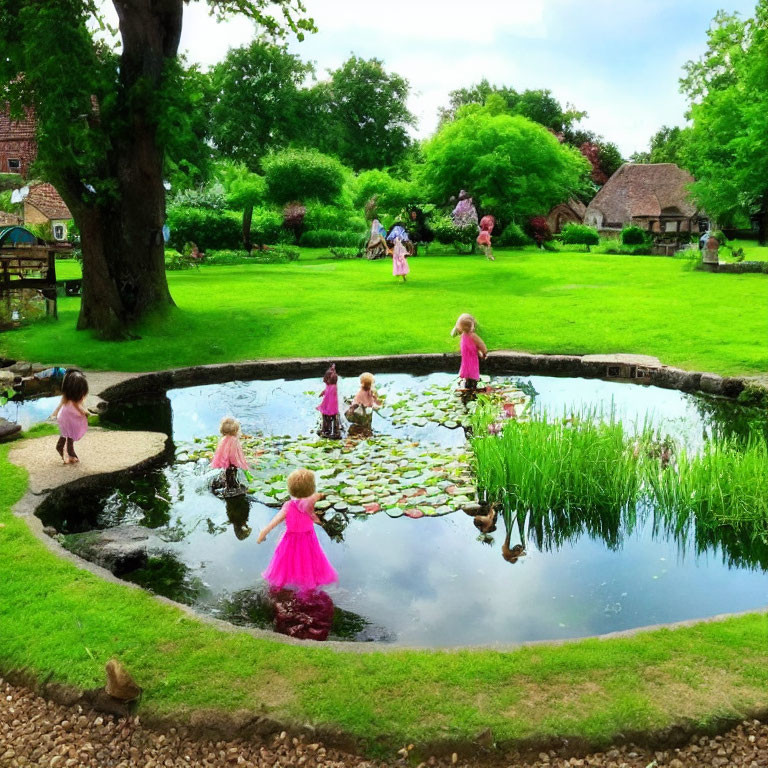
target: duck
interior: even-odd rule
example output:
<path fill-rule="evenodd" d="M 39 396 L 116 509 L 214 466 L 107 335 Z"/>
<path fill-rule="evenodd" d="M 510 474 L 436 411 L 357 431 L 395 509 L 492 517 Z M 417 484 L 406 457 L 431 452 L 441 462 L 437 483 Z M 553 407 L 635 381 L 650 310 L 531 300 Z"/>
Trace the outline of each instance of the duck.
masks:
<path fill-rule="evenodd" d="M 508 529 L 504 540 L 502 544 L 502 556 L 504 560 L 512 564 L 516 563 L 518 559 L 526 554 L 524 546 L 521 544 L 516 544 L 511 549 L 509 545 L 510 541 L 511 531 L 512 530 Z"/>
<path fill-rule="evenodd" d="M 473 523 L 478 530 L 485 534 L 492 532 L 496 529 L 496 522 L 498 514 L 496 507 L 492 505 L 489 511 L 486 515 L 475 515 L 473 519 Z"/>

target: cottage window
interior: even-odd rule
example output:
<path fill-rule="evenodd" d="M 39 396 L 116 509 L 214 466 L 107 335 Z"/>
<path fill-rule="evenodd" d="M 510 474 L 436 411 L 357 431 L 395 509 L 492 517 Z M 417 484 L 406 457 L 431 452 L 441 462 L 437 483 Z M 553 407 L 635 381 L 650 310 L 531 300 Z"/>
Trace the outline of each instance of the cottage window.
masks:
<path fill-rule="evenodd" d="M 10 172 L 20 171 L 21 167 L 21 163 L 20 159 L 14 158 L 8 158 L 8 168 Z"/>
<path fill-rule="evenodd" d="M 65 226 L 62 224 L 55 224 L 53 227 L 53 235 L 55 240 L 62 241 L 65 239 L 66 232 L 65 231 Z"/>

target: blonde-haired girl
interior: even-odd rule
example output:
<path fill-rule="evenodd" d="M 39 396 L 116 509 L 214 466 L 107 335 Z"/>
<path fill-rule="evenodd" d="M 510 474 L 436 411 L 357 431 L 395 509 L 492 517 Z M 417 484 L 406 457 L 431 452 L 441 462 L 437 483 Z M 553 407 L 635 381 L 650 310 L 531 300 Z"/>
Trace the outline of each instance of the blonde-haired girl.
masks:
<path fill-rule="evenodd" d="M 240 426 L 238 421 L 230 417 L 226 417 L 221 421 L 220 428 L 221 438 L 211 461 L 211 467 L 225 470 L 226 489 L 230 491 L 238 488 L 237 473 L 238 469 L 248 470 L 248 466 L 239 440 Z"/>

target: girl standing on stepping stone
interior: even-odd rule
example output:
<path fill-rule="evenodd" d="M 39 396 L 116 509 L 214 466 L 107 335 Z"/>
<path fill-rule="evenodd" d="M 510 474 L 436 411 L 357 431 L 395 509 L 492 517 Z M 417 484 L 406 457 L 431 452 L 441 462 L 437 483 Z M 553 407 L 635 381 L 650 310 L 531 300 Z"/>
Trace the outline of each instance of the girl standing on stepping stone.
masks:
<path fill-rule="evenodd" d="M 338 378 L 334 363 L 328 369 L 323 377 L 323 381 L 325 388 L 321 396 L 322 400 L 321 404 L 316 408 L 322 415 L 322 427 L 320 432 L 320 436 L 334 439 L 341 439 L 337 384 Z"/>
<path fill-rule="evenodd" d="M 314 528 L 320 521 L 314 510 L 314 504 L 325 496 L 316 492 L 314 473 L 306 469 L 297 469 L 287 477 L 287 486 L 291 499 L 283 505 L 281 510 L 259 534 L 258 543 L 262 543 L 273 529 L 285 520 L 286 529 L 263 576 L 275 590 L 290 586 L 302 592 L 307 592 L 338 580 L 338 574 L 329 562 L 318 541 Z"/>
<path fill-rule="evenodd" d="M 81 371 L 71 369 L 66 372 L 61 385 L 62 395 L 61 400 L 51 417 L 57 420 L 61 437 L 57 441 L 56 449 L 65 464 L 78 463 L 79 459 L 74 451 L 74 442 L 80 440 L 85 435 L 88 426 L 87 413 L 83 404 L 89 390 L 86 378 Z M 66 456 L 64 451 L 66 446 Z"/>
<path fill-rule="evenodd" d="M 237 473 L 238 469 L 248 470 L 248 466 L 239 439 L 240 425 L 238 421 L 230 417 L 225 417 L 220 424 L 220 432 L 222 436 L 211 462 L 211 467 L 225 470 L 225 491 L 233 491 L 240 490 L 237 481 Z"/>
<path fill-rule="evenodd" d="M 472 315 L 466 313 L 460 315 L 451 333 L 452 337 L 461 334 L 460 348 L 461 352 L 461 365 L 458 377 L 465 379 L 465 389 L 470 392 L 475 392 L 480 377 L 479 368 L 479 356 L 485 358 L 487 354 L 487 348 L 485 344 L 475 331 L 476 321 Z"/>

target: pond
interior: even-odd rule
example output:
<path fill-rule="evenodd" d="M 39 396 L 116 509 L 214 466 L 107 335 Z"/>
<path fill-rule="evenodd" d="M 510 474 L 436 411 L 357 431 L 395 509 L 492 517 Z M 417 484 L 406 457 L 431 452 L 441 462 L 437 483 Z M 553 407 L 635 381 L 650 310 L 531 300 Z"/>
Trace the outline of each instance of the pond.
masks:
<path fill-rule="evenodd" d="M 107 416 L 118 427 L 166 430 L 173 439 L 176 461 L 96 497 L 60 497 L 39 509 L 40 518 L 63 534 L 64 545 L 87 556 L 93 531 L 139 525 L 151 531 L 149 560 L 123 566 L 122 577 L 235 623 L 279 629 L 284 612 L 268 595 L 261 575 L 271 557 L 279 535 L 257 545 L 258 530 L 271 519 L 284 497 L 284 476 L 300 464 L 318 469 L 318 490 L 330 493 L 324 505 L 325 529 L 317 532 L 322 546 L 341 577 L 327 592 L 334 606 L 331 620 L 329 602 L 304 611 L 322 613 L 331 625 L 329 637 L 435 647 L 574 638 L 763 607 L 768 597 L 768 548 L 725 539 L 695 540 L 693 532 L 669 532 L 655 520 L 653 509 L 645 509 L 618 530 L 602 531 L 571 515 L 566 525 L 540 530 L 516 522 L 511 541 L 526 541 L 526 555 L 511 563 L 501 557 L 504 523 L 487 536 L 479 533 L 470 514 L 476 497 L 469 448 L 461 424 L 465 415 L 452 374 L 379 375 L 376 384 L 386 403 L 373 422 L 374 436 L 369 440 L 321 441 L 315 434 L 321 384 L 317 379 L 238 382 L 173 390 L 153 401 L 113 407 Z M 524 418 L 532 408 L 563 414 L 586 407 L 618 414 L 629 430 L 647 418 L 658 430 L 694 450 L 710 434 L 745 434 L 751 416 L 731 403 L 657 388 L 593 380 L 531 377 L 494 380 L 493 384 Z M 241 421 L 246 452 L 253 462 L 249 496 L 226 501 L 211 493 L 210 482 L 218 473 L 207 466 L 222 416 L 233 415 Z M 351 397 L 357 389 L 355 380 L 342 380 L 339 394 Z"/>

